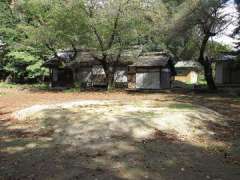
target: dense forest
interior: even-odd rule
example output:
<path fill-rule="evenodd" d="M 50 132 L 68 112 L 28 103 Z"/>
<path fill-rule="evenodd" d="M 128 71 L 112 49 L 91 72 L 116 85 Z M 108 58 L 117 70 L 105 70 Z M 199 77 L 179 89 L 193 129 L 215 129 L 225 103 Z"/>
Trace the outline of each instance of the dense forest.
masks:
<path fill-rule="evenodd" d="M 108 86 L 112 86 L 114 74 L 114 68 L 112 68 L 122 55 L 125 50 L 131 50 L 132 48 L 141 47 L 143 51 L 164 51 L 170 54 L 179 60 L 196 60 L 202 65 L 207 83 L 209 88 L 216 89 L 214 82 L 212 72 L 212 59 L 220 53 L 228 51 L 232 51 L 231 48 L 213 41 L 213 37 L 219 35 L 231 23 L 231 14 L 223 13 L 222 10 L 226 5 L 227 1 L 217 0 L 213 0 L 209 1 L 205 0 L 1 0 L 0 5 L 0 79 L 4 81 L 18 83 L 36 83 L 46 81 L 49 71 L 42 64 L 50 57 L 58 57 L 58 50 L 71 49 L 74 53 L 72 59 L 76 58 L 77 48 L 86 48 L 92 50 L 91 55 L 100 62 L 106 75 Z M 232 36 L 238 39 L 240 30 L 238 25 Z M 239 49 L 239 42 L 235 47 Z M 240 14 L 240 8 L 237 6 Z M 236 0 L 236 4 L 240 3 Z"/>

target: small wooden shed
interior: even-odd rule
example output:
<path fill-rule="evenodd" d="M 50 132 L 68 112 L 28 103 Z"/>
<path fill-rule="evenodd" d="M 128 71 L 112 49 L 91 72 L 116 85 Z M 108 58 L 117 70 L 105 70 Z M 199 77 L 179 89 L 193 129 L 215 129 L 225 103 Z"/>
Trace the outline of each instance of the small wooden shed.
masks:
<path fill-rule="evenodd" d="M 158 55 L 148 55 L 140 56 L 136 62 L 132 65 L 129 66 L 128 71 L 128 88 L 131 89 L 136 89 L 155 90 L 171 88 L 171 84 L 173 77 L 176 73 L 175 71 L 173 62 L 169 56 L 162 54 Z"/>
<path fill-rule="evenodd" d="M 238 61 L 236 56 L 232 55 L 223 55 L 219 56 L 215 63 L 215 81 L 217 85 L 240 85 L 240 62 Z"/>
<path fill-rule="evenodd" d="M 179 81 L 184 83 L 193 84 L 197 84 L 199 76 L 199 73 L 201 70 L 202 69 L 200 63 L 199 63 L 195 61 L 178 61 L 175 66 L 177 74 L 175 77 L 175 81 Z"/>

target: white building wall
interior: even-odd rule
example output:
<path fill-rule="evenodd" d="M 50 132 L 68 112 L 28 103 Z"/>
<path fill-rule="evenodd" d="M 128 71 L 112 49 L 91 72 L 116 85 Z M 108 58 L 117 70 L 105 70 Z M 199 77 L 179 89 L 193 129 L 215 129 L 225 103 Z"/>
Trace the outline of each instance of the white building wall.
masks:
<path fill-rule="evenodd" d="M 146 72 L 142 73 L 136 73 L 136 88 L 139 89 L 158 89 L 162 88 L 160 86 L 160 72 Z"/>
<path fill-rule="evenodd" d="M 198 82 L 198 73 L 194 71 L 193 70 L 190 74 L 191 78 L 190 77 L 191 81 L 190 79 L 191 82 L 189 83 L 193 84 L 197 84 Z"/>

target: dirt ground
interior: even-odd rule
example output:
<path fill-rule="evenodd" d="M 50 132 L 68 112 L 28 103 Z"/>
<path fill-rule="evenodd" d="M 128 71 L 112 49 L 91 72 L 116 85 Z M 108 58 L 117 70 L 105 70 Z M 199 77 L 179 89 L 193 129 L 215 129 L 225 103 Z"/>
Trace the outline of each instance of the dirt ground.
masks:
<path fill-rule="evenodd" d="M 191 179 L 240 180 L 240 99 L 221 95 L 188 93 L 184 92 L 166 92 L 151 94 L 128 94 L 124 92 L 105 93 L 107 92 L 71 93 L 36 91 L 13 89 L 0 89 L 0 179 L 85 179 L 90 180 L 127 179 L 139 180 L 143 179 L 162 180 L 180 179 L 185 180 Z M 15 119 L 14 117 L 24 115 L 22 119 Z M 41 109 L 31 113 L 33 109 Z"/>

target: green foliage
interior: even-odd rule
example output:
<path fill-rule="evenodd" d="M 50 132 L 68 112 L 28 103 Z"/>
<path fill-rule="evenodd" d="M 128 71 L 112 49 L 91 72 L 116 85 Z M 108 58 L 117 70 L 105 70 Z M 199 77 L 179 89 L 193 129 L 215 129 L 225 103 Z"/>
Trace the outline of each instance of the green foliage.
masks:
<path fill-rule="evenodd" d="M 10 4 L 8 0 L 1 0 L 0 5 L 0 27 L 10 27 L 14 26 L 16 22 L 14 18 L 14 15 L 10 7 Z"/>
<path fill-rule="evenodd" d="M 13 76 L 15 81 L 17 81 L 24 77 L 30 79 L 34 79 L 44 76 L 42 75 L 47 75 L 47 69 L 43 68 L 41 59 L 35 55 L 31 54 L 30 52 L 18 51 L 10 51 L 6 56 L 6 60 L 4 69 L 8 72 Z"/>
<path fill-rule="evenodd" d="M 231 47 L 230 47 L 226 45 L 224 45 L 214 41 L 213 41 L 209 43 L 207 47 L 207 54 L 211 57 L 215 58 L 219 56 L 219 54 L 223 53 L 224 52 L 229 52 L 231 51 Z"/>
<path fill-rule="evenodd" d="M 17 84 L 9 83 L 0 82 L 0 88 L 4 88 L 9 89 L 17 88 L 19 86 Z"/>
<path fill-rule="evenodd" d="M 55 1 L 37 0 L 30 0 L 28 1 L 18 2 L 17 9 L 26 23 L 20 25 L 19 28 L 26 32 L 28 38 L 24 42 L 29 45 L 41 45 L 42 50 L 47 51 L 46 46 L 51 49 L 51 51 L 59 49 L 69 48 L 71 45 L 80 46 L 86 43 L 86 39 L 88 39 L 87 33 L 88 31 L 84 14 L 82 8 L 83 5 L 81 1 L 76 1 L 72 0 L 67 2 L 54 0 Z"/>
<path fill-rule="evenodd" d="M 46 84 L 22 84 L 10 83 L 0 82 L 0 88 L 12 89 L 16 89 L 18 88 L 22 89 L 37 90 L 50 90 L 48 85 Z"/>
<path fill-rule="evenodd" d="M 199 75 L 197 84 L 200 85 L 207 85 L 207 83 L 203 74 L 201 72 Z"/>
<path fill-rule="evenodd" d="M 118 61 L 118 57 L 122 56 L 125 51 L 137 45 L 145 51 L 159 51 L 164 50 L 169 52 L 179 58 L 185 60 L 196 59 L 199 54 L 199 47 L 201 43 L 203 32 L 199 24 L 199 19 L 206 19 L 209 12 L 215 7 L 219 6 L 219 1 L 215 0 L 210 1 L 196 0 L 153 0 L 149 1 L 143 0 L 82 0 L 18 0 L 14 7 L 10 5 L 10 1 L 6 0 L 1 0 L 0 5 L 0 40 L 8 45 L 0 53 L 0 65 L 7 75 L 12 74 L 16 80 L 25 79 L 39 79 L 47 74 L 46 69 L 42 68 L 43 60 L 45 56 L 55 55 L 59 49 L 64 49 L 84 47 L 98 52 L 96 57 L 103 61 L 106 66 L 111 66 L 114 61 Z M 220 52 L 229 49 L 216 43 L 208 44 L 207 53 L 212 56 L 216 56 Z M 223 27 L 224 21 L 213 26 L 218 30 Z M 204 24 L 210 25 L 212 18 Z"/>
<path fill-rule="evenodd" d="M 88 44 L 90 47 L 95 48 L 107 54 L 111 55 L 119 53 L 122 49 L 126 49 L 133 45 L 138 43 L 138 38 L 145 32 L 146 28 L 144 20 L 142 14 L 141 8 L 137 2 L 138 1 L 116 0 L 117 1 L 108 0 L 103 6 L 100 4 L 96 5 L 95 9 L 92 10 L 91 14 L 87 13 L 88 19 L 89 34 Z M 85 11 L 88 11 L 89 7 L 85 5 Z"/>
<path fill-rule="evenodd" d="M 5 75 L 0 77 L 6 78 L 6 76 L 11 75 L 14 81 L 19 82 L 24 80 L 41 78 L 39 77 L 46 75 L 47 70 L 41 67 L 43 60 L 40 56 L 40 54 L 34 51 L 38 51 L 36 47 L 32 46 L 26 46 L 25 41 L 27 41 L 28 37 L 26 33 L 26 29 L 21 27 L 32 27 L 27 22 L 23 21 L 22 16 L 19 16 L 18 12 L 15 8 L 10 6 L 10 2 L 6 1 L 0 2 L 0 7 L 3 11 L 2 10 L 1 16 L 0 25 L 0 40 L 6 44 L 1 54 L 0 59 L 0 65 L 3 67 L 1 73 Z M 27 2 L 26 0 L 22 2 Z"/>

